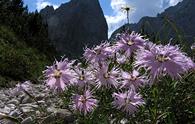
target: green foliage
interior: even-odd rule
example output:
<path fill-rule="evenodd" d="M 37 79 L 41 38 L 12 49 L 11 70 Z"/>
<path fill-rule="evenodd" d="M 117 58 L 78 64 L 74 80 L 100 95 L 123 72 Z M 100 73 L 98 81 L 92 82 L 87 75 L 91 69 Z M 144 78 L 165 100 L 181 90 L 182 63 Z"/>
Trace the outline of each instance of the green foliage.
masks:
<path fill-rule="evenodd" d="M 41 71 L 42 71 L 44 66 L 53 60 L 56 54 L 56 50 L 50 42 L 48 36 L 47 26 L 43 22 L 41 16 L 37 11 L 33 13 L 29 13 L 27 7 L 24 7 L 23 0 L 1 0 L 0 5 L 0 62 L 0 85 L 5 86 L 10 85 L 4 85 L 12 80 L 15 81 L 32 80 L 36 81 L 39 75 L 41 75 Z"/>
<path fill-rule="evenodd" d="M 24 25 L 26 24 L 26 20 L 27 18 L 28 12 L 26 7 L 23 7 L 23 1 L 21 0 L 1 0 L 0 5 L 0 23 L 1 25 L 5 25 L 13 29 L 13 31 L 19 33 L 17 34 L 22 33 L 23 33 L 24 29 Z"/>
<path fill-rule="evenodd" d="M 195 110 L 194 106 L 195 102 L 195 95 L 194 97 L 195 89 L 195 82 L 194 84 L 195 78 L 195 72 L 191 72 L 191 73 L 184 77 L 183 79 L 175 81 L 170 79 L 169 77 L 165 77 L 156 82 L 156 84 L 151 87 L 145 87 L 141 89 L 141 93 L 146 101 L 146 105 L 140 109 L 140 111 L 133 117 L 129 117 L 129 123 L 135 124 L 135 123 L 156 124 L 158 123 L 163 124 L 181 124 L 185 123 L 186 124 L 190 124 L 194 122 L 195 118 Z"/>
<path fill-rule="evenodd" d="M 48 35 L 47 25 L 43 23 L 43 21 L 40 14 L 37 11 L 32 13 L 28 13 L 28 11 L 27 7 L 23 7 L 23 1 L 21 0 L 2 0 L 0 3 L 0 23 L 1 27 L 3 25 L 7 27 L 13 31 L 17 36 L 20 39 L 26 43 L 26 45 L 30 46 L 32 48 L 39 50 L 39 52 L 43 53 L 51 60 L 53 60 L 53 56 L 57 55 L 56 54 L 56 50 L 55 49 L 49 40 Z"/>
<path fill-rule="evenodd" d="M 26 42 L 21 41 L 15 36 L 13 32 L 8 30 L 8 28 L 0 26 L 0 31 L 0 78 L 0 85 L 7 86 L 11 85 L 5 83 L 13 80 L 17 81 L 32 80 L 36 81 L 41 74 L 42 70 L 43 70 L 45 65 L 49 63 L 49 61 L 45 55 L 40 53 L 39 52 L 39 51 L 33 48 L 28 47 L 25 43 Z"/>

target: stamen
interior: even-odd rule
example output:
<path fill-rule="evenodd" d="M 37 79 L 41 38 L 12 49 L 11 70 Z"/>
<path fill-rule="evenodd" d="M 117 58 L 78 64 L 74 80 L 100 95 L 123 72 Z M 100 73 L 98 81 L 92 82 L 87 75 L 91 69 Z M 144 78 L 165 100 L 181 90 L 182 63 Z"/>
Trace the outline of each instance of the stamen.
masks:
<path fill-rule="evenodd" d="M 80 75 L 79 80 L 83 81 L 85 79 L 84 75 Z"/>
<path fill-rule="evenodd" d="M 87 101 L 86 97 L 82 95 L 82 96 L 79 100 L 80 102 L 85 103 Z"/>
<path fill-rule="evenodd" d="M 54 72 L 54 77 L 56 78 L 60 78 L 62 74 L 62 72 L 58 69 L 57 68 Z"/>
<path fill-rule="evenodd" d="M 137 77 L 132 75 L 130 75 L 130 80 L 133 81 L 137 80 Z"/>
<path fill-rule="evenodd" d="M 104 78 L 108 79 L 109 77 L 110 79 L 110 74 L 109 73 L 105 73 L 104 76 Z"/>
<path fill-rule="evenodd" d="M 164 55 L 161 54 L 156 56 L 156 60 L 158 60 L 160 62 L 164 62 L 169 60 L 169 57 L 168 57 Z"/>
<path fill-rule="evenodd" d="M 130 40 L 126 43 L 130 46 L 131 46 L 135 43 L 131 40 Z"/>

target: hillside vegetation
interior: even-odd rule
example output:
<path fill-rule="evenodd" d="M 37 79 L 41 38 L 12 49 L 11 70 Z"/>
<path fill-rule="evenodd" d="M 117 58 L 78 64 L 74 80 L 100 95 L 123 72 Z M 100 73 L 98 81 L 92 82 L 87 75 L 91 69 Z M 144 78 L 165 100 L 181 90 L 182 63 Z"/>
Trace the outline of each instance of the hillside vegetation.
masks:
<path fill-rule="evenodd" d="M 32 80 L 36 82 L 38 78 L 41 74 L 41 72 L 46 64 L 51 63 L 51 59 L 52 61 L 56 52 L 54 48 L 50 42 L 48 38 L 47 25 L 43 24 L 41 16 L 38 12 L 29 13 L 27 7 L 23 6 L 23 0 L 1 0 L 0 5 L 0 62 L 0 87 L 5 86 L 11 86 L 11 82 L 30 80 Z"/>

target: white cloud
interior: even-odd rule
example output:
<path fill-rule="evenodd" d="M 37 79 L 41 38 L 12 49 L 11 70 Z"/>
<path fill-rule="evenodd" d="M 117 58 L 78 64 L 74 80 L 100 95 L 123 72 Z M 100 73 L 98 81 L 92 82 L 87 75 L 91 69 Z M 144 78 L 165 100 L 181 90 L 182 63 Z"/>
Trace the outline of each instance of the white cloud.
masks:
<path fill-rule="evenodd" d="M 52 5 L 54 8 L 55 9 L 59 7 L 59 5 L 52 4 L 53 3 L 43 0 L 37 0 L 36 5 L 37 10 L 39 11 L 47 6 L 51 6 Z"/>
<path fill-rule="evenodd" d="M 172 6 L 176 5 L 177 3 L 183 1 L 181 0 L 170 0 L 169 5 Z"/>
<path fill-rule="evenodd" d="M 135 23 L 139 21 L 143 16 L 155 16 L 159 13 L 163 11 L 164 11 L 164 9 L 170 6 L 174 6 L 174 5 L 183 0 L 111 0 L 111 6 L 113 10 L 113 14 L 109 16 L 107 15 L 105 15 L 108 24 L 109 30 L 108 35 L 109 37 L 112 33 L 114 31 L 121 26 L 126 23 L 126 14 L 122 12 L 120 8 L 125 5 L 128 5 L 133 7 L 134 9 L 135 10 L 131 12 L 129 16 L 130 16 L 130 21 L 131 23 Z"/>
<path fill-rule="evenodd" d="M 107 21 L 109 30 L 108 33 L 109 38 L 111 34 L 115 29 L 116 29 L 124 24 L 124 19 L 125 21 L 126 16 L 120 9 L 122 8 L 120 7 L 126 4 L 126 1 L 124 0 L 111 0 L 111 6 L 113 10 L 113 15 L 110 16 L 106 15 L 105 16 L 105 17 Z"/>

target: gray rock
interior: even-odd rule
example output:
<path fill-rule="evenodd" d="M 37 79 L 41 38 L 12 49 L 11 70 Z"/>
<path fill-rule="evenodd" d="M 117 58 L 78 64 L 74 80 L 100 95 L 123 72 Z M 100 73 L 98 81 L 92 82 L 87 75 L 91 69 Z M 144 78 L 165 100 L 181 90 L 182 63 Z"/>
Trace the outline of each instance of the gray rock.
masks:
<path fill-rule="evenodd" d="M 21 104 L 18 106 L 23 107 L 25 107 L 38 108 L 39 106 L 35 104 L 29 103 L 25 104 Z"/>
<path fill-rule="evenodd" d="M 108 28 L 104 15 L 98 0 L 72 0 L 69 2 L 61 5 L 58 9 L 54 10 L 52 6 L 48 6 L 44 9 L 40 11 L 41 14 L 44 19 L 44 21 L 48 23 L 48 27 L 49 37 L 52 42 L 58 51 L 63 55 L 67 55 L 72 57 L 75 56 L 75 57 L 82 54 L 83 52 L 83 48 L 87 45 L 91 47 L 91 46 L 99 44 L 103 40 L 107 40 L 107 36 Z"/>
<path fill-rule="evenodd" d="M 4 108 L 5 105 L 4 104 L 1 100 L 0 102 L 0 108 Z"/>
<path fill-rule="evenodd" d="M 45 96 L 46 98 L 45 94 L 40 94 L 36 96 L 35 97 L 37 101 L 44 99 Z"/>
<path fill-rule="evenodd" d="M 55 111 L 56 112 L 52 113 L 45 118 L 42 123 L 50 124 L 55 123 L 54 121 L 56 120 L 61 121 L 65 124 L 74 122 L 74 118 L 73 114 L 69 111 L 65 109 L 59 109 L 51 108 L 51 111 Z"/>
<path fill-rule="evenodd" d="M 31 107 L 27 106 L 26 107 L 22 107 L 21 109 L 23 113 L 28 113 L 36 111 Z"/>
<path fill-rule="evenodd" d="M 34 100 L 28 96 L 25 96 L 22 101 L 22 104 L 34 102 Z"/>
<path fill-rule="evenodd" d="M 9 104 L 6 106 L 12 110 L 14 110 L 16 107 L 16 105 L 14 104 Z"/>
<path fill-rule="evenodd" d="M 16 123 L 8 120 L 4 120 L 2 124 L 16 124 Z M 1 124 L 1 123 L 0 122 L 0 124 Z"/>
<path fill-rule="evenodd" d="M 0 112 L 2 113 L 9 114 L 11 112 L 11 108 L 10 108 L 6 106 L 4 108 L 0 108 Z"/>
<path fill-rule="evenodd" d="M 72 113 L 68 110 L 66 109 L 58 109 L 56 113 L 56 117 L 58 117 L 62 119 L 63 121 L 64 119 L 64 123 L 69 123 L 74 121 L 74 117 Z"/>
<path fill-rule="evenodd" d="M 48 107 L 47 110 L 48 113 L 56 113 L 57 109 L 56 111 L 56 108 L 52 107 Z"/>
<path fill-rule="evenodd" d="M 0 96 L 0 100 L 3 101 L 8 101 L 9 100 L 8 96 L 4 95 L 6 94 L 1 94 Z"/>
<path fill-rule="evenodd" d="M 8 90 L 4 90 L 4 95 L 9 96 L 10 96 L 10 91 Z"/>
<path fill-rule="evenodd" d="M 32 124 L 33 122 L 33 121 L 32 117 L 28 117 L 24 119 L 21 123 L 22 124 Z"/>
<path fill-rule="evenodd" d="M 56 94 L 54 94 L 49 90 L 45 90 L 46 88 L 47 87 L 43 85 L 31 84 L 30 87 L 32 90 L 28 92 L 38 99 L 39 99 L 38 104 L 26 94 L 24 92 L 18 96 L 10 95 L 5 95 L 12 92 L 12 89 L 8 89 L 0 90 L 0 96 L 2 96 L 5 98 L 0 97 L 2 99 L 0 102 L 0 112 L 10 116 L 16 117 L 17 118 L 25 124 L 26 123 L 31 124 L 34 120 L 40 122 L 43 120 L 49 120 L 46 124 L 50 124 L 52 118 L 54 124 L 55 122 L 55 121 L 59 119 L 64 121 L 65 120 L 68 118 L 71 118 L 71 114 L 64 110 L 65 111 L 61 110 L 58 111 L 59 105 L 63 103 L 63 102 L 60 98 L 56 97 Z M 8 123 L 12 124 L 12 122 L 3 120 L 2 124 L 8 124 Z M 40 109 L 40 105 L 39 107 L 40 104 L 43 109 Z M 6 94 L 3 93 L 7 92 L 6 93 Z M 49 114 L 50 117 L 48 117 Z M 71 119 L 67 119 L 69 120 L 71 120 Z"/>
<path fill-rule="evenodd" d="M 12 99 L 6 103 L 9 104 L 13 104 L 18 105 L 19 103 L 20 102 L 16 99 Z"/>
<path fill-rule="evenodd" d="M 41 105 L 47 106 L 46 105 L 45 101 L 41 100 L 37 102 Z"/>
<path fill-rule="evenodd" d="M 9 115 L 14 117 L 18 117 L 21 113 L 18 109 L 13 110 L 15 111 L 11 111 Z"/>

